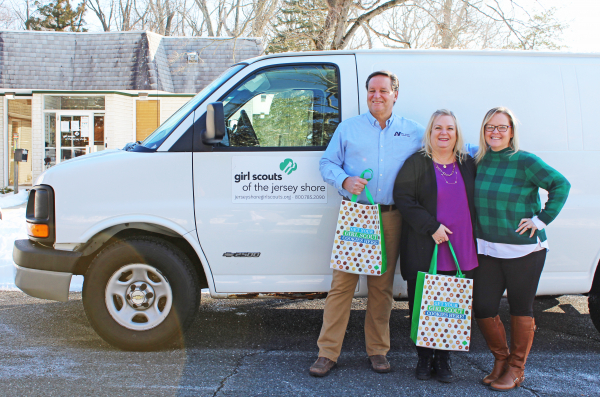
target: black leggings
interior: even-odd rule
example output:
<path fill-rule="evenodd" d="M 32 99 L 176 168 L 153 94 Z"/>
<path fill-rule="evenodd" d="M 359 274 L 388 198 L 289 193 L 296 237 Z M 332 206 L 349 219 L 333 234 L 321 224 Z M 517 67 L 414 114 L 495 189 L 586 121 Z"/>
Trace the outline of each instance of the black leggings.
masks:
<path fill-rule="evenodd" d="M 526 316 L 533 317 L 533 304 L 542 271 L 544 266 L 547 249 L 542 250 L 533 252 L 523 257 L 510 259 L 503 259 L 482 255 L 478 255 L 479 266 L 475 269 L 474 282 L 474 294 L 473 301 L 475 317 L 480 319 L 497 316 L 502 295 L 506 289 L 511 316 Z"/>

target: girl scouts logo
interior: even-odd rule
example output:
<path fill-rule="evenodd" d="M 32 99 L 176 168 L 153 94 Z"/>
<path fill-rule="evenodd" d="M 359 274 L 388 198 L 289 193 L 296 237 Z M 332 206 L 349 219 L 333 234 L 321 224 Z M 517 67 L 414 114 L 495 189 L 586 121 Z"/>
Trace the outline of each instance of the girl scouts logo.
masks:
<path fill-rule="evenodd" d="M 294 171 L 297 169 L 297 164 L 293 160 L 288 158 L 289 159 L 285 159 L 281 164 L 280 162 L 280 167 L 281 171 L 282 171 L 289 175 Z"/>

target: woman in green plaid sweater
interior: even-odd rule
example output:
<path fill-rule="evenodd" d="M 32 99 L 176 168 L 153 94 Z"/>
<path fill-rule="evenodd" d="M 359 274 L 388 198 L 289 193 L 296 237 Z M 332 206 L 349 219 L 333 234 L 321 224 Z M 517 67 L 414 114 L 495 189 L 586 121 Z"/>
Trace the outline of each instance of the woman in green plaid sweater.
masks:
<path fill-rule="evenodd" d="M 519 150 L 517 130 L 514 116 L 509 109 L 498 107 L 488 111 L 482 124 L 480 136 L 480 146 L 476 158 L 478 164 L 475 185 L 475 205 L 477 216 L 476 232 L 479 266 L 475 269 L 474 282 L 474 313 L 480 328 L 495 359 L 493 371 L 483 379 L 483 383 L 498 391 L 506 391 L 519 386 L 524 379 L 524 366 L 532 344 L 535 327 L 533 316 L 533 303 L 549 245 L 543 228 L 556 218 L 566 201 L 570 187 L 569 182 L 559 173 L 533 154 Z M 511 321 L 511 349 L 507 344 L 505 330 L 498 313 L 501 297 L 506 290 L 510 307 Z M 539 196 L 540 187 L 548 192 L 548 201 L 542 210 Z"/>

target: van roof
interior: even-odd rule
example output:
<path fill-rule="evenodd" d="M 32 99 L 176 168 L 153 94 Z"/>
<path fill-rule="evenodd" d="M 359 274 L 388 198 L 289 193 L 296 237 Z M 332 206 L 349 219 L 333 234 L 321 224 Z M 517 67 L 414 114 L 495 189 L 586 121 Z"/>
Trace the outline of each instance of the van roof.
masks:
<path fill-rule="evenodd" d="M 300 56 L 316 56 L 339 55 L 346 55 L 367 54 L 371 55 L 380 54 L 388 54 L 395 53 L 409 55 L 413 54 L 444 55 L 458 55 L 501 56 L 534 57 L 586 58 L 600 58 L 600 53 L 580 53 L 570 52 L 548 51 L 507 50 L 472 50 L 450 49 L 408 49 L 404 50 L 390 49 L 363 49 L 359 50 L 318 51 L 275 53 L 249 59 L 242 62 L 250 64 L 260 60 L 274 58 Z"/>

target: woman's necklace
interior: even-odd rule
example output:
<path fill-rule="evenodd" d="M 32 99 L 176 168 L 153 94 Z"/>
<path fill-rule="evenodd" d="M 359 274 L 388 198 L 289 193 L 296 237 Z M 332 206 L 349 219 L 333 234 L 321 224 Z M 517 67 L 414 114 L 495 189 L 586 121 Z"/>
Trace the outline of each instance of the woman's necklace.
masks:
<path fill-rule="evenodd" d="M 434 162 L 435 166 L 439 171 L 446 184 L 457 184 L 458 172 L 455 173 L 456 166 L 456 162 L 452 162 L 453 167 L 451 172 L 447 174 L 442 170 L 437 162 Z M 452 177 L 450 176 L 455 175 L 455 177 L 454 182 L 450 182 L 445 178 L 448 177 Z M 442 165 L 445 167 L 446 169 L 446 165 Z"/>
<path fill-rule="evenodd" d="M 447 164 L 442 161 L 437 161 L 436 162 L 435 157 L 439 157 L 435 155 L 432 155 L 432 158 L 434 161 L 436 163 L 443 166 L 444 169 L 446 169 L 448 164 Z M 451 156 L 447 158 L 447 161 L 452 160 L 452 164 L 454 164 L 455 158 L 454 160 L 454 156 Z"/>

